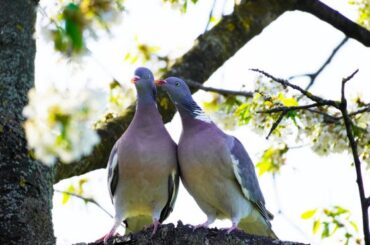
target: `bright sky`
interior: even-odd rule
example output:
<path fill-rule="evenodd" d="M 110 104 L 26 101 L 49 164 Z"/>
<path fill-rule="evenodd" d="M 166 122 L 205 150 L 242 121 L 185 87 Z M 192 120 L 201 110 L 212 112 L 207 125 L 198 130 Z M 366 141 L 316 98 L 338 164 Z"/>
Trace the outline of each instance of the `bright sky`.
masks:
<path fill-rule="evenodd" d="M 159 1 L 128 0 L 125 5 L 129 13 L 123 17 L 122 24 L 111 29 L 111 36 L 104 35 L 95 42 L 87 44 L 93 55 L 82 59 L 78 64 L 68 64 L 55 53 L 50 42 L 46 43 L 41 34 L 37 34 L 38 48 L 36 70 L 36 85 L 41 89 L 51 83 L 57 86 L 79 88 L 98 87 L 106 91 L 112 75 L 124 83 L 128 82 L 135 68 L 142 64 L 128 65 L 123 58 L 126 53 L 135 49 L 134 34 L 140 42 L 161 47 L 163 54 L 169 53 L 174 57 L 179 56 L 192 46 L 194 39 L 204 31 L 212 1 L 200 0 L 196 7 L 190 4 L 186 15 L 181 15 L 169 6 L 163 7 Z M 328 157 L 319 157 L 306 148 L 289 151 L 287 163 L 274 182 L 269 173 L 259 178 L 268 208 L 275 216 L 272 225 L 280 239 L 318 244 L 333 244 L 333 240 L 323 241 L 311 235 L 312 222 L 300 218 L 301 213 L 309 209 L 339 205 L 352 210 L 354 218 L 361 228 L 361 214 L 354 168 L 349 166 L 352 161 L 349 155 L 332 155 Z M 243 83 L 247 89 L 251 89 L 256 75 L 247 68 L 260 68 L 279 77 L 288 77 L 292 75 L 315 71 L 345 35 L 310 15 L 298 12 L 291 12 L 283 15 L 244 47 L 209 79 L 207 85 L 220 88 L 239 89 Z M 54 199 L 53 220 L 58 244 L 69 244 L 75 242 L 88 242 L 93 241 L 105 234 L 112 226 L 113 220 L 93 205 L 72 198 L 66 205 L 61 205 L 61 195 L 56 193 Z M 366 101 L 370 101 L 370 84 L 368 79 L 370 75 L 370 51 L 356 41 L 350 40 L 338 54 L 330 65 L 318 79 L 312 91 L 327 98 L 339 98 L 341 78 L 347 76 L 358 67 L 361 72 L 349 83 L 350 95 L 362 94 Z M 186 223 L 197 224 L 205 221 L 205 216 L 185 190 L 181 187 L 174 211 L 166 222 L 176 223 L 178 219 Z M 85 186 L 85 194 L 92 197 L 113 214 L 113 209 L 106 186 L 106 171 L 100 170 L 86 175 L 88 182 Z M 255 163 L 269 144 L 264 138 L 255 134 L 247 127 L 242 127 L 237 130 L 229 133 L 236 136 L 242 141 Z M 328 0 L 324 2 L 334 7 L 351 19 L 356 19 L 356 11 L 347 5 L 345 0 Z M 173 137 L 177 141 L 182 128 L 177 114 L 173 121 L 166 126 Z M 55 189 L 64 190 L 71 183 L 77 183 L 79 178 L 73 178 L 55 185 Z M 196 100 L 200 102 L 208 96 L 201 92 L 196 94 Z M 217 221 L 213 226 L 222 227 L 230 225 L 230 223 Z M 222 9 L 223 1 L 219 0 L 217 4 L 218 13 Z M 225 13 L 230 13 L 232 5 L 225 7 Z M 370 170 L 365 177 L 369 187 Z M 283 215 L 277 213 L 278 209 L 283 209 Z M 298 84 L 305 84 L 303 79 Z M 41 5 L 46 5 L 44 0 Z"/>

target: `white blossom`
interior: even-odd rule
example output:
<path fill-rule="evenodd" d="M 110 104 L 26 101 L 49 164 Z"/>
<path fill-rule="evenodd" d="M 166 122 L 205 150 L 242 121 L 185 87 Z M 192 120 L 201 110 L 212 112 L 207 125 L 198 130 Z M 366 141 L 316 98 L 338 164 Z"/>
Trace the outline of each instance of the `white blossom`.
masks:
<path fill-rule="evenodd" d="M 23 113 L 27 119 L 24 125 L 29 148 L 34 150 L 35 157 L 47 165 L 53 165 L 59 158 L 63 163 L 68 163 L 80 159 L 82 156 L 90 153 L 95 145 L 99 142 L 99 137 L 92 127 L 92 123 L 94 122 L 102 115 L 104 103 L 103 94 L 97 91 L 86 89 L 82 91 L 72 90 L 67 90 L 61 91 L 54 88 L 51 88 L 41 91 L 34 89 L 29 90 L 29 104 L 24 108 Z"/>

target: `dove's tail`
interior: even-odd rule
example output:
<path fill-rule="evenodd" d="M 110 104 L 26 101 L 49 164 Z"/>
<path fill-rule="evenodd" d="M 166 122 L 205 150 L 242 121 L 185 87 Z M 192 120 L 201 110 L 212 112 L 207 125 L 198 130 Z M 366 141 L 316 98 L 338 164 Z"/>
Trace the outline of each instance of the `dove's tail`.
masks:
<path fill-rule="evenodd" d="M 247 233 L 262 236 L 266 236 L 274 239 L 278 239 L 277 235 L 272 230 L 270 222 L 265 219 L 260 215 L 257 215 L 257 219 L 252 220 L 248 218 L 241 219 L 241 220 L 238 225 L 238 227 Z"/>

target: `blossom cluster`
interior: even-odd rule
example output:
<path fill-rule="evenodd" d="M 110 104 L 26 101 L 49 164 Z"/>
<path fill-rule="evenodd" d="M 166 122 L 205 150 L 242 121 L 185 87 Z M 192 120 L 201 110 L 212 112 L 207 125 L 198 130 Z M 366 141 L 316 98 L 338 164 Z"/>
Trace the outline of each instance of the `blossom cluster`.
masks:
<path fill-rule="evenodd" d="M 292 142 L 305 145 L 310 144 L 313 151 L 320 155 L 327 155 L 331 153 L 341 153 L 346 152 L 351 154 L 346 131 L 340 112 L 333 108 L 325 106 L 309 110 L 297 110 L 288 112 L 282 119 L 272 133 L 269 139 L 274 143 L 283 143 Z M 265 136 L 269 133 L 273 125 L 279 118 L 282 112 L 272 113 L 264 113 L 264 111 L 279 107 L 283 107 L 298 106 L 298 100 L 300 105 L 308 104 L 313 102 L 305 98 L 293 93 L 288 89 L 275 82 L 266 80 L 257 80 L 253 98 L 234 98 L 233 100 L 219 96 L 215 101 L 222 104 L 214 107 L 213 111 L 219 111 L 215 114 L 219 121 L 225 121 L 228 125 L 247 124 L 251 126 L 255 132 Z M 358 145 L 358 150 L 361 160 L 365 162 L 370 168 L 370 110 L 352 116 L 353 124 L 353 132 Z M 355 103 L 350 105 L 353 111 L 364 107 L 365 103 Z M 274 160 L 270 157 L 265 159 L 260 161 L 265 163 L 269 162 L 282 163 L 283 161 Z M 279 153 L 279 148 L 273 147 L 266 150 L 270 153 L 274 152 Z M 280 167 L 273 167 L 273 164 L 262 165 L 269 168 L 278 170 Z M 276 154 L 274 155 L 283 157 L 283 154 Z M 234 123 L 230 122 L 234 119 Z"/>
<path fill-rule="evenodd" d="M 84 155 L 90 154 L 94 147 L 99 141 L 99 136 L 91 126 L 94 121 L 97 120 L 103 111 L 103 96 L 100 92 L 86 89 L 82 91 L 75 90 L 71 91 L 67 90 L 63 91 L 53 88 L 46 89 L 41 91 L 33 88 L 28 92 L 29 104 L 24 108 L 23 113 L 27 119 L 24 124 L 27 139 L 29 148 L 33 151 L 35 157 L 47 165 L 53 165 L 58 159 L 65 163 L 69 163 L 79 159 Z"/>

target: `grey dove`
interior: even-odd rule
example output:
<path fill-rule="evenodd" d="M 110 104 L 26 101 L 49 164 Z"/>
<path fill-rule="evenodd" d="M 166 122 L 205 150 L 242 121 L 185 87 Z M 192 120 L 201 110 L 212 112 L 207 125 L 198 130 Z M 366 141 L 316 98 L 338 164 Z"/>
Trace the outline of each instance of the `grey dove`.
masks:
<path fill-rule="evenodd" d="M 207 221 L 195 227 L 207 227 L 217 219 L 231 219 L 232 225 L 228 230 L 228 233 L 236 229 L 241 229 L 248 233 L 277 238 L 271 227 L 272 214 L 265 208 L 265 201 L 259 185 L 253 164 L 244 147 L 238 139 L 226 134 L 211 121 L 193 99 L 187 84 L 181 79 L 174 77 L 170 77 L 163 80 L 157 80 L 156 84 L 162 87 L 166 91 L 178 110 L 182 121 L 183 129 L 178 145 L 178 158 L 181 171 L 181 178 L 184 185 L 200 207 L 207 214 Z"/>
<path fill-rule="evenodd" d="M 116 142 L 111 152 L 108 163 L 108 188 L 115 211 L 114 224 L 111 230 L 101 239 L 106 243 L 108 239 L 114 235 L 118 227 L 124 219 L 126 226 L 126 232 L 135 232 L 142 229 L 146 226 L 152 224 L 153 228 L 153 234 L 156 232 L 158 225 L 166 219 L 173 210 L 178 190 L 179 179 L 176 149 L 177 147 L 167 131 L 164 125 L 156 104 L 156 89 L 152 72 L 146 68 L 140 67 L 135 70 L 135 75 L 132 81 L 135 85 L 137 93 L 137 98 L 136 111 L 132 121 L 125 132 Z"/>

